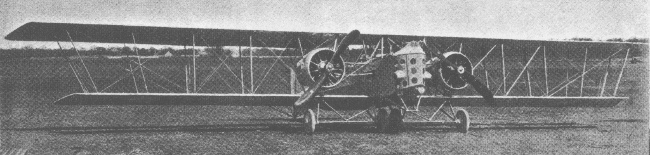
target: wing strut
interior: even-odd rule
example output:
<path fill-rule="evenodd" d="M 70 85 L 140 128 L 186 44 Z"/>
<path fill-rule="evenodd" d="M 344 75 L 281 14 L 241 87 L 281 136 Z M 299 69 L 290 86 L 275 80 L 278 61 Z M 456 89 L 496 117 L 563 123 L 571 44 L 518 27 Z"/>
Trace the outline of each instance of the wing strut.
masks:
<path fill-rule="evenodd" d="M 86 66 L 84 61 L 79 52 L 74 44 L 74 42 L 68 31 L 66 31 L 66 33 L 68 37 L 69 38 L 74 50 L 75 50 L 82 64 L 83 65 L 86 72 L 87 73 L 95 91 L 96 93 L 98 90 L 93 79 L 88 70 L 87 66 Z"/>

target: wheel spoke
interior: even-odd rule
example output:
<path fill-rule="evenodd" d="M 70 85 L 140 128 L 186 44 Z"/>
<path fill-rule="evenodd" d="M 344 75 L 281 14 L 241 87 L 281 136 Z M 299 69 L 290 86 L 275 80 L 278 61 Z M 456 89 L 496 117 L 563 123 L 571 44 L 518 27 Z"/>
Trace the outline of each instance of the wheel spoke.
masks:
<path fill-rule="evenodd" d="M 322 52 L 318 53 L 316 55 L 318 58 L 318 60 L 323 61 L 322 56 L 321 58 Z"/>
<path fill-rule="evenodd" d="M 326 81 L 326 82 L 325 86 L 329 86 L 333 83 L 331 79 L 329 77 L 330 76 L 325 77 Z"/>
<path fill-rule="evenodd" d="M 318 65 L 317 64 L 315 65 L 310 65 L 307 67 L 311 70 L 317 70 L 318 69 Z M 312 61 L 311 63 L 313 63 Z"/>
<path fill-rule="evenodd" d="M 311 75 L 315 81 L 316 78 L 317 80 L 320 75 L 320 73 L 316 71 L 312 72 L 311 71 Z"/>
<path fill-rule="evenodd" d="M 329 77 L 333 78 L 334 80 L 338 81 L 338 77 L 334 75 L 331 73 L 329 73 Z"/>
<path fill-rule="evenodd" d="M 464 81 L 463 81 L 458 77 L 452 78 L 453 80 L 450 81 L 455 85 L 455 86 L 462 87 L 464 83 Z"/>
<path fill-rule="evenodd" d="M 340 78 L 342 74 L 338 73 L 331 73 L 330 75 L 334 76 L 335 78 L 340 79 Z"/>
<path fill-rule="evenodd" d="M 330 78 L 334 80 L 332 81 L 335 82 L 339 81 L 340 78 L 331 74 L 330 73 Z"/>

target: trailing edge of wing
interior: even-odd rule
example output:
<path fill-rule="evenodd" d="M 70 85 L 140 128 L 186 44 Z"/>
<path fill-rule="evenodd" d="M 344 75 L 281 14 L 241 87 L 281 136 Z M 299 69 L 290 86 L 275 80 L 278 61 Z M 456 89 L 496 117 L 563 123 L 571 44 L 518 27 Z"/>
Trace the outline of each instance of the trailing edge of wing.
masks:
<path fill-rule="evenodd" d="M 301 97 L 297 94 L 193 94 L 171 93 L 76 93 L 64 97 L 54 102 L 54 104 L 61 105 L 210 105 L 233 106 L 292 106 L 295 100 Z M 536 97 L 514 96 L 495 96 L 495 103 L 491 104 L 485 103 L 481 96 L 458 96 L 449 98 L 438 96 L 422 96 L 421 106 L 437 106 L 446 100 L 453 102 L 455 106 L 460 106 L 467 107 L 471 106 L 488 107 L 609 107 L 614 106 L 628 99 L 627 97 Z M 325 95 L 323 100 L 333 107 L 343 110 L 348 109 L 363 109 L 373 105 L 372 101 L 367 96 L 359 95 Z"/>

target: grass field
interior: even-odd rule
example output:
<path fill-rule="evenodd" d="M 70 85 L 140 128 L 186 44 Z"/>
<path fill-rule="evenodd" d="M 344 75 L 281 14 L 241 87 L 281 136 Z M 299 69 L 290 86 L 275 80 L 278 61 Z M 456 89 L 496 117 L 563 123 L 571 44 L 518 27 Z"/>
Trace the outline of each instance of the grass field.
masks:
<path fill-rule="evenodd" d="M 611 108 L 501 108 L 467 107 L 472 121 L 470 132 L 465 134 L 456 132 L 452 127 L 408 124 L 403 132 L 396 134 L 375 133 L 371 124 L 320 124 L 315 134 L 302 133 L 300 124 L 289 121 L 288 117 L 268 107 L 165 106 L 56 106 L 49 104 L 56 99 L 72 92 L 80 92 L 79 85 L 64 61 L 40 63 L 36 60 L 20 63 L 4 62 L 2 87 L 1 123 L 0 152 L 24 151 L 28 154 L 240 154 L 524 154 L 648 154 L 649 141 L 648 136 L 648 69 L 646 64 L 629 65 L 622 82 L 626 89 L 621 89 L 618 96 L 628 96 L 632 99 Z M 127 72 L 122 70 L 129 67 L 116 63 L 111 65 L 92 64 L 91 68 L 104 67 L 108 70 L 92 72 L 95 77 L 106 77 L 99 88 L 104 88 Z M 182 65 L 172 69 L 164 68 L 165 61 L 150 64 L 152 69 L 173 77 L 172 81 L 182 84 L 184 78 Z M 133 91 L 132 83 L 126 82 L 112 88 L 111 92 Z M 278 86 L 270 85 L 268 91 L 275 87 L 284 92 L 290 91 L 285 82 L 276 82 Z M 200 72 L 201 77 L 207 76 L 211 70 L 207 69 Z M 264 76 L 263 70 L 258 70 L 254 76 Z M 217 62 L 204 64 L 218 67 Z M 607 81 L 615 81 L 616 73 L 609 73 L 615 77 Z M 223 84 L 215 84 L 229 91 Z M 576 85 L 570 91 L 576 93 Z M 166 83 L 161 78 L 157 83 Z M 209 92 L 221 91 L 214 88 Z M 173 88 L 179 91 L 183 88 Z M 177 87 L 170 85 L 164 87 Z"/>

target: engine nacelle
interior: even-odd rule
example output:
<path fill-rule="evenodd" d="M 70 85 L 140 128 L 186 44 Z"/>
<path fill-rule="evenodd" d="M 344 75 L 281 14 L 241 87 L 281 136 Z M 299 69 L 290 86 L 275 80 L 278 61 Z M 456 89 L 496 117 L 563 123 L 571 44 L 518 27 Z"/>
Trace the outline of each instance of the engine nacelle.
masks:
<path fill-rule="evenodd" d="M 464 89 L 468 84 L 458 75 L 463 74 L 468 74 L 473 75 L 473 70 L 471 61 L 463 54 L 459 52 L 451 51 L 453 52 L 447 52 L 442 55 L 452 64 L 457 66 L 457 69 L 455 69 L 451 66 L 442 62 L 437 58 L 433 58 L 432 63 L 433 61 L 432 73 L 437 81 L 442 85 L 450 89 Z"/>
<path fill-rule="evenodd" d="M 327 76 L 322 86 L 322 87 L 327 88 L 333 87 L 340 83 L 343 78 L 345 74 L 346 68 L 342 57 L 333 58 L 331 62 L 326 64 L 326 61 L 330 60 L 335 53 L 333 50 L 326 48 L 319 48 L 311 51 L 302 58 L 297 64 L 299 70 L 297 77 L 301 85 L 305 86 L 309 86 L 314 84 L 317 79 L 321 76 Z M 328 72 L 330 74 L 323 75 Z"/>

